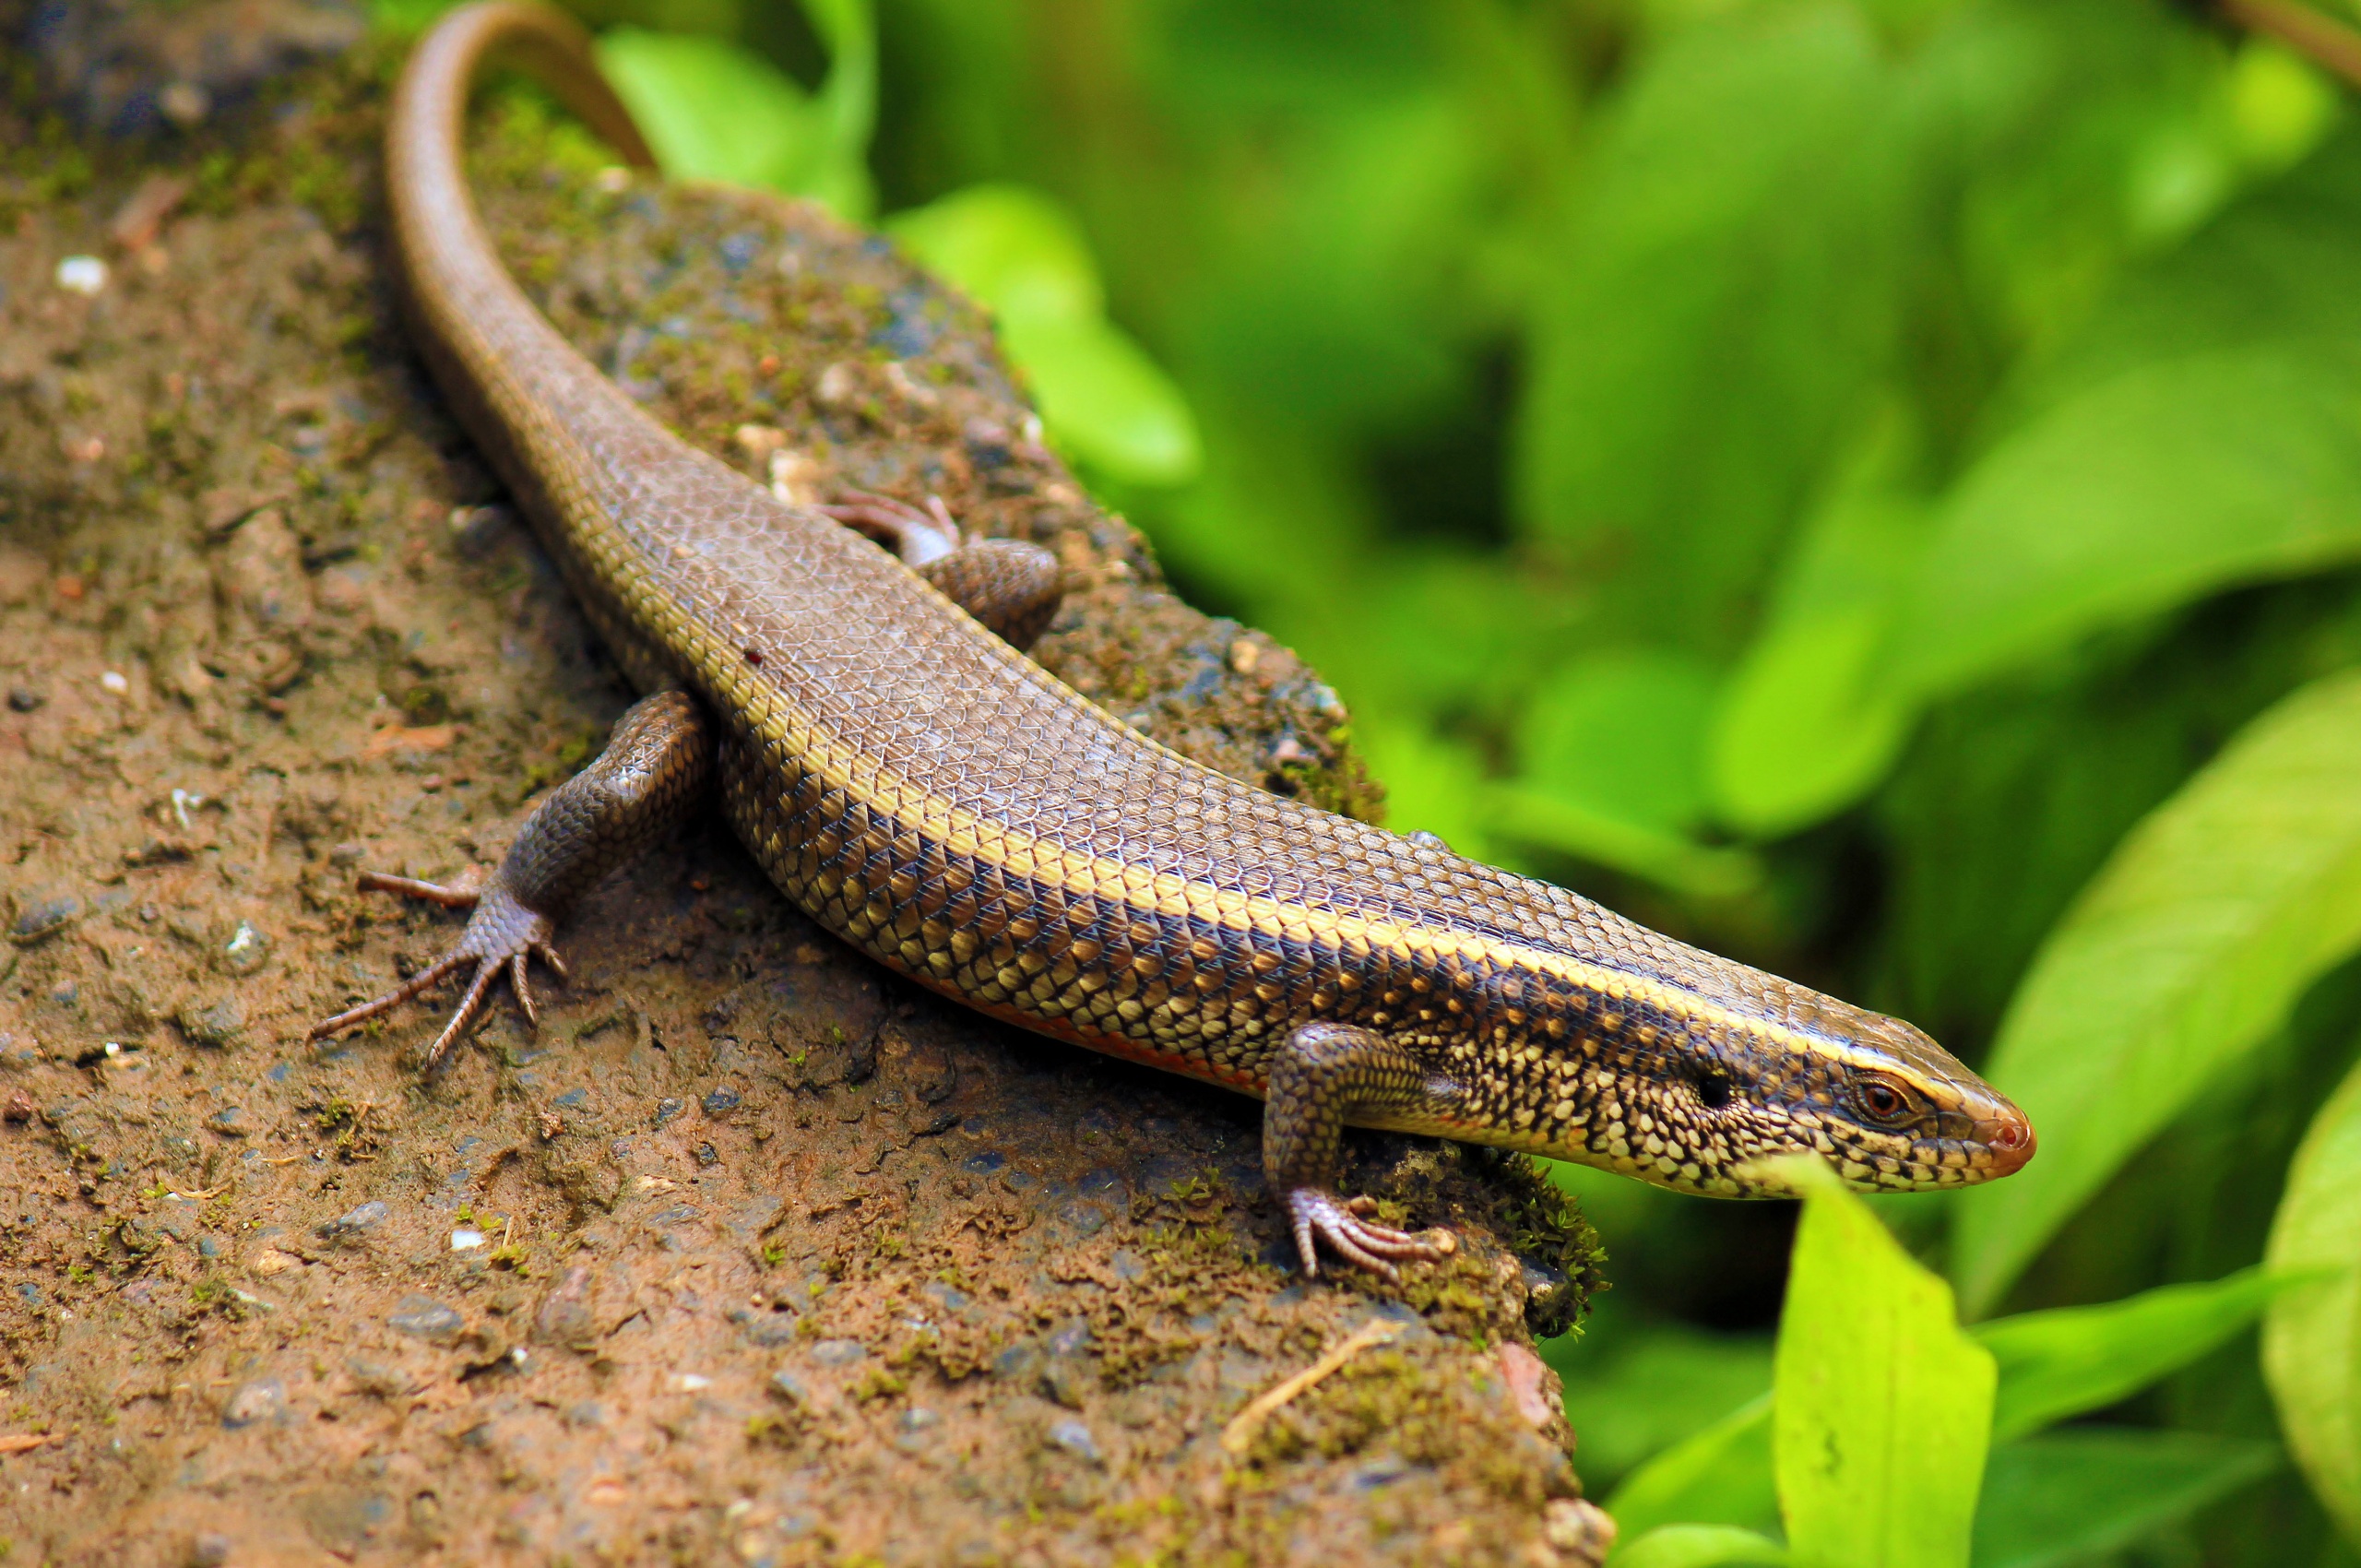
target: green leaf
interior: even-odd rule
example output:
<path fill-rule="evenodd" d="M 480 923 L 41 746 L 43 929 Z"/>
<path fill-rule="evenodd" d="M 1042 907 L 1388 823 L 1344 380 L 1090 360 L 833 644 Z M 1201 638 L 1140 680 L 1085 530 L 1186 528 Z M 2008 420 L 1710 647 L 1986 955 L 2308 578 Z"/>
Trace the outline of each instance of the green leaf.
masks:
<path fill-rule="evenodd" d="M 1633 633 L 1674 637 L 1709 653 L 1728 647 L 1781 537 L 1889 358 L 1899 321 L 1901 263 L 1915 232 L 1908 96 L 1855 10 L 1820 5 L 1761 8 L 1679 32 L 1642 61 L 1613 108 L 1584 172 L 1557 275 L 1538 280 L 1514 462 L 1521 521 L 1534 531 L 1619 557 L 1619 592 L 1602 608 Z"/>
<path fill-rule="evenodd" d="M 1797 1568 L 1965 1568 L 1991 1425 L 1996 1377 L 1994 1358 L 1958 1327 L 1950 1286 L 1910 1258 L 1868 1206 L 1815 1158 L 1786 1162 L 1806 1199 L 1793 1253 L 1775 1361 L 1774 1460 L 1786 1537 Z"/>
<path fill-rule="evenodd" d="M 1994 1447 L 1976 1519 L 1973 1568 L 2064 1568 L 2125 1548 L 2267 1474 L 2282 1461 L 2274 1444 L 2187 1431 L 2090 1427 L 2069 1429 Z"/>
<path fill-rule="evenodd" d="M 718 38 L 620 28 L 600 36 L 597 46 L 600 67 L 623 97 L 668 175 L 754 187 L 784 188 L 801 172 L 818 134 L 808 98 L 798 85 L 766 60 L 736 43 Z"/>
<path fill-rule="evenodd" d="M 1991 451 L 1950 498 L 1902 614 L 1895 686 L 1914 697 L 1945 693 L 2055 648 L 2096 627 L 2134 621 L 2226 587 L 2298 575 L 2361 557 L 2361 388 L 2344 367 L 2324 363 L 2310 349 L 2269 342 L 2144 364 L 2066 402 Z"/>
<path fill-rule="evenodd" d="M 1767 1393 L 1655 1456 L 1627 1478 L 1611 1494 L 1605 1505 L 1623 1531 L 1636 1539 L 1661 1526 L 1686 1523 L 1725 1525 L 1762 1531 L 1778 1529 L 1781 1517 L 1772 1459 L 1772 1401 Z"/>
<path fill-rule="evenodd" d="M 1772 1346 L 1767 1336 L 1714 1335 L 1672 1324 L 1619 1323 L 1611 1334 L 1603 1321 L 1561 1351 L 1558 1340 L 1542 1346 L 1543 1356 L 1561 1375 L 1567 1418 L 1580 1436 L 1583 1476 L 1594 1486 L 1634 1470 L 1635 1467 L 1763 1393 L 1770 1386 Z M 1600 1218 L 1586 1206 L 1584 1215 L 1600 1224 Z"/>
<path fill-rule="evenodd" d="M 2299 574 L 2361 556 L 2361 300 L 2343 282 L 2361 262 L 2361 137 L 2348 135 L 2324 148 L 2293 175 L 2229 209 L 2176 253 L 2124 279 L 2094 315 L 2005 399 L 2000 434 L 1949 496 L 1901 619 L 1893 680 L 1913 697 L 1952 691 L 2051 651 L 2094 629 L 2134 622 L 2224 588 Z"/>
<path fill-rule="evenodd" d="M 597 41 L 599 63 L 624 101 L 668 174 L 775 190 L 818 199 L 851 221 L 865 221 L 874 203 L 864 158 L 874 118 L 876 62 L 872 22 L 866 0 L 806 0 L 805 11 L 831 53 L 830 71 L 819 93 L 810 94 L 766 59 L 742 45 L 716 37 L 617 27 Z"/>
<path fill-rule="evenodd" d="M 2118 1402 L 2205 1355 L 2250 1322 L 2274 1296 L 2309 1285 L 2304 1274 L 2248 1269 L 2213 1282 L 2160 1288 L 2112 1303 L 2015 1315 L 1977 1325 L 1968 1332 L 1994 1359 L 1997 1373 L 1992 1422 L 1995 1467 L 2040 1427 Z M 1634 1532 L 1677 1520 L 1707 1520 L 1758 1526 L 1767 1525 L 1772 1485 L 1768 1395 L 1757 1395 L 1725 1417 L 1693 1431 L 1632 1471 L 1610 1500 L 1610 1510 Z M 1640 1402 L 1652 1384 L 1676 1413 L 1710 1389 L 1737 1394 L 1760 1376 L 1749 1347 L 1673 1339 L 1655 1356 L 1644 1346 L 1594 1383 L 1575 1367 L 1562 1366 L 1569 1415 L 1588 1443 L 1595 1429 L 1612 1445 L 1637 1419 L 1612 1407 L 1616 1399 Z M 2016 1503 L 1997 1501 L 1989 1484 L 1978 1510 L 1978 1540 Z M 2361 1131 L 2355 1131 L 2352 1163 L 2361 1169 Z M 2361 1102 L 2343 1112 L 2361 1123 Z M 2361 1190 L 2359 1179 L 2333 1192 Z M 2323 1251 L 2345 1243 L 2340 1234 Z"/>
<path fill-rule="evenodd" d="M 1528 787 L 1639 826 L 1681 834 L 1700 825 L 1705 811 L 1703 742 L 1717 683 L 1714 669 L 1693 657 L 1665 650 L 1627 648 L 1584 654 L 1558 668 L 1534 691 L 1518 720 L 1517 743 L 1521 779 Z"/>
<path fill-rule="evenodd" d="M 2028 1114 L 2041 1141 L 2038 1157 L 2018 1176 L 1959 1194 L 1953 1271 L 1971 1313 L 1988 1309 L 2058 1227 L 2156 1133 L 2204 1094 L 2219 1095 L 2314 978 L 2361 944 L 2361 675 L 2349 673 L 2314 682 L 2254 720 L 2208 766 L 2128 837 L 2046 943 L 2011 1006 L 1987 1075 Z"/>
<path fill-rule="evenodd" d="M 1489 834 L 1578 858 L 1647 879 L 1679 892 L 1707 898 L 1734 897 L 1753 890 L 1763 879 L 1762 862 L 1750 851 L 1702 845 L 1678 834 L 1625 818 L 1590 803 L 1530 786 L 1513 784 L 1482 785 L 1479 802 Z"/>
<path fill-rule="evenodd" d="M 1793 831 L 1850 803 L 1886 773 L 1900 752 L 1916 711 L 1883 677 L 1900 588 L 1917 558 L 1924 538 L 1923 507 L 1887 490 L 1872 489 L 1839 497 L 1808 523 L 1782 573 L 1766 622 L 1724 688 L 1710 734 L 1707 771 L 1716 816 L 1733 826 L 1763 837 Z"/>
<path fill-rule="evenodd" d="M 997 315 L 1003 349 L 1027 376 L 1046 426 L 1083 461 L 1120 481 L 1164 486 L 1187 481 L 1201 467 L 1202 446 L 1195 422 L 1179 388 L 1135 342 L 1106 320 L 1097 267 L 1078 226 L 1063 208 L 1038 192 L 1013 185 L 975 185 L 891 220 L 887 229 L 925 266 L 951 279 Z"/>
<path fill-rule="evenodd" d="M 1783 1545 L 1759 1533 L 1729 1526 L 1689 1524 L 1660 1526 L 1614 1551 L 1609 1560 L 1615 1568 L 1781 1568 L 1790 1561 Z"/>
<path fill-rule="evenodd" d="M 1012 360 L 1027 374 L 1043 421 L 1052 435 L 1087 465 L 1122 481 L 1152 485 L 1176 485 L 1193 478 L 1202 464 L 1202 452 L 1196 426 L 1180 388 L 1134 340 L 1105 320 L 1070 321 L 1009 316 L 1002 338 Z"/>
<path fill-rule="evenodd" d="M 947 278 L 1003 318 L 1091 320 L 1104 312 L 1103 290 L 1090 248 L 1074 217 L 1050 196 L 1027 187 L 1001 183 L 966 186 L 926 206 L 895 214 L 884 226 L 920 262 Z"/>
<path fill-rule="evenodd" d="M 1375 776 L 1386 781 L 1388 826 L 1396 832 L 1428 831 L 1438 834 L 1460 854 L 1489 859 L 1490 838 L 1484 818 L 1472 807 L 1482 780 L 1482 761 L 1471 748 L 1402 718 L 1363 718 L 1355 721 L 1354 739 Z"/>
<path fill-rule="evenodd" d="M 1717 685 L 1714 671 L 1693 656 L 1660 649 L 1621 649 L 1584 654 L 1558 668 L 1533 695 L 1517 723 L 1518 776 L 1487 791 L 1485 802 L 1501 833 L 1704 897 L 1736 895 L 1759 884 L 1762 867 L 1749 853 L 1701 845 L 1691 836 L 1706 808 L 1702 750 Z"/>
<path fill-rule="evenodd" d="M 2213 1282 L 2164 1287 L 2105 1305 L 2067 1308 L 2014 1315 L 1978 1325 L 1974 1336 L 1996 1356 L 1999 1378 L 1994 1415 L 1995 1442 L 2015 1439 L 2071 1417 L 2116 1403 L 2201 1357 L 2253 1322 L 2288 1280 L 2251 1267 Z"/>
<path fill-rule="evenodd" d="M 2361 1255 L 2361 1067 L 2355 1068 L 2315 1118 L 2290 1168 L 2286 1189 L 2272 1226 L 2266 1261 L 2273 1269 L 2325 1268 L 2334 1277 L 2293 1288 L 2270 1306 L 2263 1334 L 2262 1365 L 2290 1446 L 2308 1482 L 2348 1541 L 2361 1544 L 2361 1274 L 2355 1271 Z"/>

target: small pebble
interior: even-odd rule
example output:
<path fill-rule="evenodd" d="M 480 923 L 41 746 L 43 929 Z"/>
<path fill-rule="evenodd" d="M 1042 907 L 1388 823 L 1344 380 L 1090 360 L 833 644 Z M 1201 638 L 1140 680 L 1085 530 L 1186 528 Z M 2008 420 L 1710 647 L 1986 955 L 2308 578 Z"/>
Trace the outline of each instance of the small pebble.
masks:
<path fill-rule="evenodd" d="M 188 1560 L 191 1568 L 222 1568 L 231 1559 L 234 1545 L 229 1537 L 219 1532 L 205 1532 L 197 1535 L 192 1541 Z"/>
<path fill-rule="evenodd" d="M 450 1234 L 450 1251 L 458 1252 L 480 1249 L 486 1245 L 486 1237 L 481 1231 L 469 1229 L 457 1229 Z"/>
<path fill-rule="evenodd" d="M 316 1233 L 324 1239 L 334 1240 L 362 1232 L 381 1223 L 388 1218 L 390 1212 L 387 1205 L 381 1201 L 372 1201 L 358 1206 L 337 1218 L 324 1223 L 317 1228 Z"/>
<path fill-rule="evenodd" d="M 860 1341 L 848 1339 L 824 1339 L 816 1343 L 812 1348 L 812 1360 L 824 1366 L 839 1367 L 850 1365 L 863 1359 L 867 1353 L 866 1348 Z"/>
<path fill-rule="evenodd" d="M 268 956 L 268 944 L 258 930 L 248 921 L 241 920 L 222 951 L 230 972 L 241 975 L 250 974 L 260 968 Z"/>
<path fill-rule="evenodd" d="M 412 1295 L 404 1298 L 386 1320 L 388 1325 L 400 1332 L 438 1343 L 447 1343 L 456 1339 L 466 1324 L 462 1314 L 451 1306 L 428 1297 Z"/>
<path fill-rule="evenodd" d="M 55 270 L 54 280 L 58 287 L 88 296 L 101 292 L 107 285 L 109 271 L 106 263 L 99 257 L 88 255 L 72 255 L 61 259 Z"/>
<path fill-rule="evenodd" d="M 1052 1445 L 1089 1463 L 1096 1464 L 1101 1460 L 1101 1452 L 1090 1429 L 1081 1421 L 1070 1419 L 1058 1422 L 1050 1429 L 1049 1439 Z"/>
<path fill-rule="evenodd" d="M 191 129 L 205 119 L 212 108 L 211 95 L 203 85 L 184 80 L 175 80 L 166 85 L 157 96 L 158 109 L 169 122 L 183 130 Z"/>
<path fill-rule="evenodd" d="M 283 1384 L 276 1378 L 260 1378 L 243 1384 L 233 1390 L 225 1405 L 221 1420 L 224 1427 L 237 1429 L 275 1419 L 285 1410 L 285 1392 Z"/>
<path fill-rule="evenodd" d="M 110 693 L 116 695 L 125 695 L 130 688 L 128 679 L 121 672 L 110 670 L 102 672 L 100 678 L 101 686 Z"/>
<path fill-rule="evenodd" d="M 655 1111 L 652 1120 L 655 1126 L 661 1127 L 682 1113 L 686 1108 L 684 1101 L 670 1097 L 660 1099 Z"/>
<path fill-rule="evenodd" d="M 42 695 L 32 687 L 23 684 L 14 684 L 9 687 L 6 699 L 9 708 L 18 713 L 30 713 L 42 707 L 44 701 Z"/>
<path fill-rule="evenodd" d="M 78 899 L 67 893 L 30 899 L 21 907 L 19 915 L 9 932 L 10 940 L 18 945 L 31 945 L 56 934 L 80 915 L 82 907 Z"/>
<path fill-rule="evenodd" d="M 221 1109 L 207 1119 L 207 1126 L 216 1133 L 225 1136 L 243 1137 L 250 1135 L 254 1128 L 254 1120 L 243 1107 L 231 1106 Z"/>

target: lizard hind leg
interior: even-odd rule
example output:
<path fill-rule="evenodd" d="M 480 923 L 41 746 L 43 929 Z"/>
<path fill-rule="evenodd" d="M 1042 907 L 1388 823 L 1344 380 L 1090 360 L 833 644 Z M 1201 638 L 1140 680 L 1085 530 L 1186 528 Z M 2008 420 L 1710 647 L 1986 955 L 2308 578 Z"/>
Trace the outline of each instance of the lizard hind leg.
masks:
<path fill-rule="evenodd" d="M 444 956 L 392 992 L 314 1025 L 306 1039 L 320 1039 L 383 1014 L 470 964 L 475 969 L 458 1007 L 425 1055 L 431 1072 L 481 1013 L 491 988 L 504 970 L 529 1022 L 539 1022 L 527 975 L 528 957 L 540 956 L 563 980 L 566 974 L 552 943 L 557 925 L 579 897 L 609 873 L 632 858 L 701 803 L 711 773 L 712 742 L 703 712 L 685 693 L 666 690 L 643 699 L 622 716 L 600 756 L 550 794 L 527 819 L 500 866 L 481 888 L 443 885 L 374 873 L 362 874 L 361 890 L 390 891 L 471 911 L 460 938 Z"/>
<path fill-rule="evenodd" d="M 889 497 L 857 492 L 845 503 L 819 507 L 819 511 L 892 549 L 907 564 L 987 628 L 1020 650 L 1028 650 L 1054 617 L 1062 599 L 1062 571 L 1054 553 L 1036 543 L 1004 539 L 967 539 L 937 496 L 922 510 Z"/>

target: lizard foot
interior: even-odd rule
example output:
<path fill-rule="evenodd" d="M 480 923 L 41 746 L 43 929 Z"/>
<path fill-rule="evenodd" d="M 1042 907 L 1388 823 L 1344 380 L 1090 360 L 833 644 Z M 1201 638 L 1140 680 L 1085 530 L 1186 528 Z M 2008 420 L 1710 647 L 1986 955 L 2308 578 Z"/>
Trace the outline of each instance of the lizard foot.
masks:
<path fill-rule="evenodd" d="M 1332 1193 L 1317 1187 L 1296 1187 L 1287 1192 L 1284 1201 L 1307 1277 L 1318 1276 L 1318 1242 L 1324 1242 L 1347 1262 L 1390 1281 L 1399 1277 L 1394 1260 L 1430 1261 L 1449 1255 L 1457 1250 L 1455 1239 L 1446 1230 L 1418 1235 L 1370 1222 L 1366 1217 L 1375 1212 L 1375 1201 L 1363 1195 L 1345 1202 Z"/>
<path fill-rule="evenodd" d="M 551 944 L 554 921 L 525 905 L 496 877 L 488 887 L 448 886 L 376 873 L 364 873 L 356 884 L 361 891 L 388 891 L 473 912 L 458 942 L 441 957 L 393 991 L 314 1025 L 305 1039 L 314 1040 L 334 1035 L 395 1007 L 472 963 L 476 972 L 451 1019 L 426 1053 L 425 1069 L 431 1073 L 481 1009 L 491 985 L 504 967 L 528 1022 L 538 1028 L 538 1014 L 528 982 L 528 956 L 538 956 L 564 981 L 568 973 Z"/>

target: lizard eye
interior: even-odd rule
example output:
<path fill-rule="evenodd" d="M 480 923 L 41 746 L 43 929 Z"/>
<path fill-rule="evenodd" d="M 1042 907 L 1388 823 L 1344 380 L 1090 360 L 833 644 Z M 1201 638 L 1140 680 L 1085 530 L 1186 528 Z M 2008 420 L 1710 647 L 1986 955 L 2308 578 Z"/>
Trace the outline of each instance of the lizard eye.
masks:
<path fill-rule="evenodd" d="M 1918 1119 L 1916 1098 L 1908 1088 L 1880 1074 L 1863 1073 L 1853 1081 L 1850 1097 L 1855 1112 L 1865 1122 L 1880 1128 L 1897 1129 Z"/>

